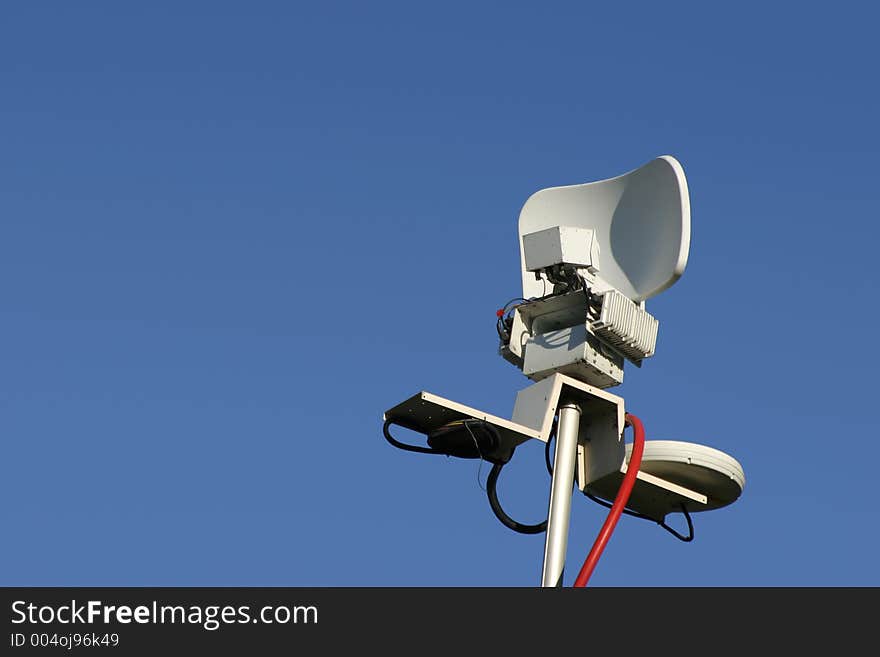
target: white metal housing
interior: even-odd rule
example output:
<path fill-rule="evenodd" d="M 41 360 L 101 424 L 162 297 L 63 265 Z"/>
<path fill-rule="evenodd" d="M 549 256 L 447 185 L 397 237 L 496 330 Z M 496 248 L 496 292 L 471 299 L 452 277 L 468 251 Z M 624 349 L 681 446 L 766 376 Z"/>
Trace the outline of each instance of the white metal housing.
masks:
<path fill-rule="evenodd" d="M 659 322 L 643 309 L 618 292 L 610 291 L 603 295 L 599 320 L 592 323 L 592 328 L 599 337 L 626 356 L 637 360 L 652 356 L 655 351 Z"/>
<path fill-rule="evenodd" d="M 599 266 L 600 249 L 593 230 L 566 226 L 556 226 L 522 236 L 526 270 L 534 272 L 557 265 L 565 265 L 597 271 Z"/>
<path fill-rule="evenodd" d="M 538 380 L 559 372 L 600 388 L 606 388 L 618 385 L 623 381 L 623 359 L 617 356 L 604 353 L 598 340 L 588 332 L 586 325 L 582 323 L 574 326 L 562 328 L 533 336 L 527 341 L 522 368 L 523 373 L 533 380 Z"/>

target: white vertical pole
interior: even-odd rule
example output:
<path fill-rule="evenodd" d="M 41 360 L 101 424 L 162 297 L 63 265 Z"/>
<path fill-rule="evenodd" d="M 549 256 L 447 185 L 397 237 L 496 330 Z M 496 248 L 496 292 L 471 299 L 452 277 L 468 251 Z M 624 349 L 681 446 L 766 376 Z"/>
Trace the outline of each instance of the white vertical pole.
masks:
<path fill-rule="evenodd" d="M 570 515 L 581 410 L 575 403 L 560 404 L 553 474 L 551 486 L 542 577 L 542 587 L 561 587 L 563 575 L 570 521 Z"/>

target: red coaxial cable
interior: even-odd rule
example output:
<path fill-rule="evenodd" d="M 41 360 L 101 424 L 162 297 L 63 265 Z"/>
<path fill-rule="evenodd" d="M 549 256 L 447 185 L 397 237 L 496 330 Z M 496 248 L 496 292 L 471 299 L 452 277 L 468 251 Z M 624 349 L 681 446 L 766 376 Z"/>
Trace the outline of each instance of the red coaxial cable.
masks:
<path fill-rule="evenodd" d="M 636 480 L 643 456 L 645 437 L 644 428 L 641 421 L 634 415 L 626 414 L 625 423 L 634 428 L 634 442 L 627 470 L 613 504 L 592 548 L 585 561 L 574 583 L 574 587 L 585 587 L 627 504 Z"/>

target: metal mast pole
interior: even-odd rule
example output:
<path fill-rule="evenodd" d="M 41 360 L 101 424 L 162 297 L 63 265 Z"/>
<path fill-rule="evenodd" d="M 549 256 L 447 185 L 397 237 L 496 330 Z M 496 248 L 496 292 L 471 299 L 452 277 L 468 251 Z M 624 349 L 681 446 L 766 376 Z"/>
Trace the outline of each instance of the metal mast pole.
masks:
<path fill-rule="evenodd" d="M 546 533 L 542 581 L 542 587 L 561 587 L 567 547 L 578 438 L 581 410 L 576 404 L 568 402 L 560 405 L 558 427 Z"/>

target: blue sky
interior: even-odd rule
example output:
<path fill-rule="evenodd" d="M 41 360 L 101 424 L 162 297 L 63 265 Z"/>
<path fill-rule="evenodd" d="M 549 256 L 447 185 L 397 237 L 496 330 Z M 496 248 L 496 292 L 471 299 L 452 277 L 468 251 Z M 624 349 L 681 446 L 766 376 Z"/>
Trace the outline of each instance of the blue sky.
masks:
<path fill-rule="evenodd" d="M 525 199 L 540 188 L 616 176 L 665 153 L 679 158 L 688 176 L 692 207 L 692 253 L 682 280 L 647 306 L 661 322 L 657 355 L 614 390 L 645 423 L 649 437 L 695 441 L 724 450 L 742 462 L 748 482 L 739 503 L 695 518 L 696 541 L 684 545 L 649 523 L 623 517 L 590 583 L 604 586 L 879 585 L 880 516 L 876 507 L 876 294 L 878 108 L 876 11 L 860 5 L 540 3 L 90 3 L 9 4 L 0 9 L 0 429 L 2 440 L 0 583 L 10 585 L 532 586 L 539 582 L 544 536 L 516 536 L 494 519 L 480 486 L 489 469 L 475 461 L 430 458 L 396 451 L 381 438 L 382 411 L 423 389 L 505 417 L 528 380 L 496 355 L 495 308 L 520 293 L 516 219 Z M 522 446 L 500 481 L 509 513 L 530 522 L 545 514 L 549 483 L 538 444 Z M 580 497 L 574 500 L 566 582 L 570 583 L 604 519 L 605 510 Z"/>

